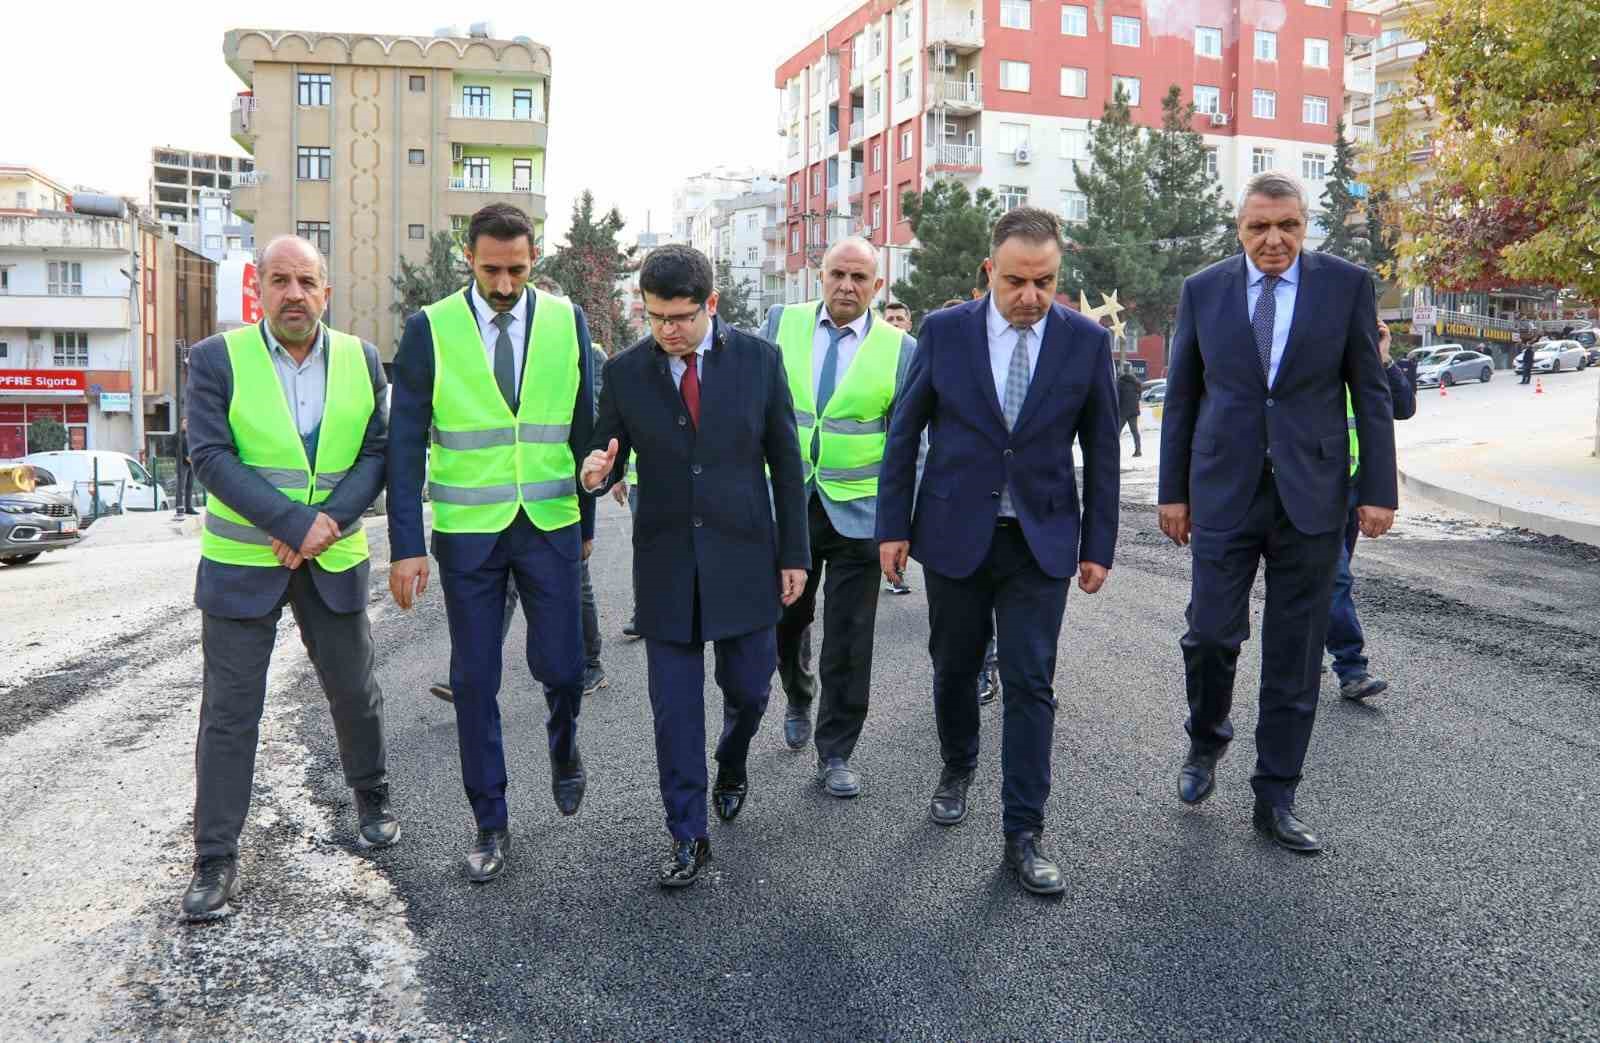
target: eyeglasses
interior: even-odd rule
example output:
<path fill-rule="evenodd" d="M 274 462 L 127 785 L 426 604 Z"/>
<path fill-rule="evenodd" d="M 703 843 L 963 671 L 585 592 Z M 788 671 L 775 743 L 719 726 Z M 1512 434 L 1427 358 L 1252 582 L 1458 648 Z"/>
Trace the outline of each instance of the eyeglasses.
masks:
<path fill-rule="evenodd" d="M 647 311 L 646 316 L 650 324 L 657 329 L 664 330 L 675 327 L 683 329 L 696 319 L 706 306 L 702 304 L 696 308 L 693 312 L 671 316 L 663 316 Z"/>

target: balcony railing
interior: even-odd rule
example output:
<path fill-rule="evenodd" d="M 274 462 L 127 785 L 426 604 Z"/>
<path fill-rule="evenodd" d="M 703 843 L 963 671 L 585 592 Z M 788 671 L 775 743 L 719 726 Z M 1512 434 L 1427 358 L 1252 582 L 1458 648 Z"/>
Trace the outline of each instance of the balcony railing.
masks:
<path fill-rule="evenodd" d="M 864 178 L 859 175 L 850 179 L 848 183 L 848 192 L 851 197 L 855 197 L 862 194 L 864 185 Z"/>
<path fill-rule="evenodd" d="M 526 106 L 498 107 L 486 104 L 464 104 L 452 104 L 449 116 L 454 119 L 466 119 L 527 122 L 545 122 L 545 115 L 542 107 L 532 108 Z"/>
<path fill-rule="evenodd" d="M 956 107 L 977 109 L 982 107 L 982 93 L 981 84 L 975 81 L 959 80 L 933 80 L 928 85 L 928 106 L 948 105 Z"/>
<path fill-rule="evenodd" d="M 863 83 L 863 68 L 860 64 L 856 64 L 851 67 L 849 82 L 852 90 L 862 87 Z"/>
<path fill-rule="evenodd" d="M 1371 95 L 1375 90 L 1375 76 L 1371 68 L 1351 61 L 1346 61 L 1344 68 L 1344 84 L 1346 92 Z"/>
<path fill-rule="evenodd" d="M 234 176 L 234 188 L 246 188 L 259 186 L 268 180 L 268 174 L 258 171 L 245 171 Z"/>
<path fill-rule="evenodd" d="M 983 43 L 982 26 L 975 14 L 967 18 L 944 18 L 930 20 L 927 35 L 928 45 L 943 43 L 959 47 L 980 48 Z"/>
<path fill-rule="evenodd" d="M 849 137 L 849 143 L 854 144 L 861 142 L 866 136 L 866 118 L 864 109 L 852 110 Z"/>
<path fill-rule="evenodd" d="M 968 167 L 975 168 L 981 166 L 981 146 L 941 143 L 935 146 L 932 165 L 944 167 Z"/>
<path fill-rule="evenodd" d="M 239 112 L 254 112 L 258 106 L 257 100 L 253 95 L 243 94 L 239 94 L 234 97 L 232 105 L 232 111 Z"/>
<path fill-rule="evenodd" d="M 838 131 L 834 130 L 829 133 L 826 138 L 824 144 L 824 149 L 825 153 L 836 153 L 839 149 L 839 138 Z"/>
<path fill-rule="evenodd" d="M 543 194 L 542 182 L 534 180 L 504 179 L 460 177 L 451 177 L 448 183 L 449 190 L 454 191 L 477 193 L 529 194 Z"/>

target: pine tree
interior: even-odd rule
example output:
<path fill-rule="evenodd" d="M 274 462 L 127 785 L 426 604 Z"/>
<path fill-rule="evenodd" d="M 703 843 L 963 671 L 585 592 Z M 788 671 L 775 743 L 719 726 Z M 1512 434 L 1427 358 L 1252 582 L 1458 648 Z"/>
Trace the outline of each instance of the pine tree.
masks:
<path fill-rule="evenodd" d="M 1342 119 L 1337 122 L 1334 160 L 1321 198 L 1323 223 L 1327 236 L 1318 250 L 1359 264 L 1368 262 L 1369 249 L 1364 226 L 1357 220 L 1359 206 L 1355 188 L 1354 147 L 1345 135 L 1345 125 Z"/>
<path fill-rule="evenodd" d="M 472 276 L 463 259 L 455 236 L 448 232 L 438 232 L 429 240 L 427 256 L 422 264 L 414 265 L 402 255 L 399 260 L 400 274 L 390 277 L 397 295 L 391 307 L 394 312 L 404 318 L 464 287 Z"/>
<path fill-rule="evenodd" d="M 757 306 L 751 299 L 756 283 L 734 276 L 730 260 L 723 260 L 716 263 L 715 280 L 718 293 L 717 315 L 727 324 L 749 332 L 757 332 L 763 318 L 757 314 Z"/>
<path fill-rule="evenodd" d="M 977 270 L 988 255 L 992 227 L 999 215 L 998 205 L 989 189 L 980 189 L 974 197 L 962 183 L 952 179 L 940 179 L 922 193 L 906 193 L 902 204 L 917 240 L 912 275 L 892 285 L 894 298 L 910 306 L 915 323 L 953 298 L 968 299 L 974 286 Z"/>
<path fill-rule="evenodd" d="M 572 221 L 564 244 L 535 265 L 536 273 L 552 278 L 570 299 L 584 309 L 592 341 L 613 352 L 633 342 L 633 332 L 623 313 L 619 278 L 633 268 L 636 247 L 621 248 L 617 239 L 626 221 L 615 207 L 596 220 L 593 193 L 586 189 L 574 205 Z"/>

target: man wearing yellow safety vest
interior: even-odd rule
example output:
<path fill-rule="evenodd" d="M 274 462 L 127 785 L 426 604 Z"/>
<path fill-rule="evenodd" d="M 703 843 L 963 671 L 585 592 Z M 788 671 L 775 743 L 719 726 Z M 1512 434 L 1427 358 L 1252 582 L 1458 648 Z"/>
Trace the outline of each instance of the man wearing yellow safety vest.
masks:
<path fill-rule="evenodd" d="M 916 348 L 916 340 L 871 311 L 869 305 L 883 285 L 874 246 L 863 238 L 846 238 L 831 246 L 822 261 L 823 300 L 772 308 L 762 335 L 780 346 L 794 407 L 808 498 L 808 520 L 812 562 L 802 596 L 786 610 L 777 630 L 780 671 L 787 699 L 785 738 L 790 748 L 802 749 L 811 735 L 810 709 L 817 684 L 809 669 L 806 631 L 813 621 L 819 586 L 823 594 L 823 625 L 819 666 L 821 697 L 815 732 L 818 782 L 834 797 L 849 798 L 861 793 L 860 776 L 849 764 L 867 715 L 880 570 L 875 534 L 878 479 L 892 409 Z"/>
<path fill-rule="evenodd" d="M 593 429 L 592 354 L 583 311 L 563 298 L 527 287 L 534 259 L 533 227 L 523 212 L 507 204 L 490 204 L 472 215 L 463 244 L 473 283 L 410 317 L 396 357 L 388 463 L 391 552 L 390 590 L 399 606 L 409 610 L 426 587 L 429 571 L 421 501 L 425 474 L 433 509 L 433 555 L 438 559 L 451 639 L 450 685 L 456 715 L 463 782 L 478 827 L 465 858 L 469 880 L 483 883 L 501 874 L 511 847 L 498 700 L 507 585 L 517 585 L 527 623 L 527 662 L 545 690 L 553 797 L 561 815 L 577 813 L 587 784 L 577 742 L 577 720 L 584 682 L 584 653 L 580 623 L 580 561 L 588 556 L 593 533 L 594 502 L 577 494 L 577 469 Z"/>
<path fill-rule="evenodd" d="M 203 692 L 196 749 L 195 872 L 181 905 L 186 921 L 230 916 L 240 891 L 237 869 L 239 839 L 249 806 L 257 741 L 278 621 L 288 603 L 330 704 L 345 781 L 352 787 L 359 821 L 357 845 L 384 848 L 399 839 L 399 825 L 389 806 L 381 692 L 373 677 L 374 654 L 367 612 L 369 561 L 362 516 L 383 488 L 386 427 L 383 405 L 387 381 L 373 347 L 321 324 L 329 291 L 325 262 L 308 241 L 283 235 L 265 245 L 256 267 L 265 321 L 206 339 L 191 349 L 186 407 L 190 456 L 196 475 L 208 492 L 194 600 L 202 613 Z"/>

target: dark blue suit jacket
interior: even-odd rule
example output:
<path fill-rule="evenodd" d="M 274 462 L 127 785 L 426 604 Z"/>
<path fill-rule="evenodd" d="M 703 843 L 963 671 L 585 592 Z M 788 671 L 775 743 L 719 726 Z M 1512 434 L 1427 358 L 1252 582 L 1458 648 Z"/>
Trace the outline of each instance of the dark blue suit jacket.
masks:
<path fill-rule="evenodd" d="M 610 484 L 625 477 L 630 453 L 637 454 L 638 481 L 647 492 L 638 498 L 633 534 L 637 581 L 636 626 L 646 639 L 692 642 L 697 594 L 701 641 L 730 638 L 775 625 L 782 614 L 779 569 L 807 569 L 810 565 L 807 506 L 792 400 L 778 347 L 716 320 L 713 342 L 701 365 L 700 426 L 694 428 L 669 370 L 669 358 L 649 336 L 606 362 L 594 443 L 598 449 L 617 439 L 619 446 Z"/>
<path fill-rule="evenodd" d="M 1033 556 L 1046 574 L 1059 579 L 1072 575 L 1081 559 L 1111 567 L 1118 528 L 1120 479 L 1119 417 L 1108 330 L 1057 303 L 1050 308 L 1035 371 L 1014 431 L 1007 431 L 989 363 L 986 298 L 929 314 L 921 328 L 906 387 L 893 416 L 880 478 L 877 537 L 881 541 L 911 539 L 911 553 L 928 568 L 955 579 L 971 575 L 985 559 L 993 536 L 1003 483 L 1009 478 L 1013 505 Z M 912 513 L 918 444 L 924 427 L 930 431 L 926 464 Z M 1084 456 L 1084 492 L 1080 508 L 1072 448 L 1076 436 Z"/>
<path fill-rule="evenodd" d="M 393 367 L 393 384 L 387 466 L 391 560 L 424 556 L 428 552 L 423 520 L 422 495 L 432 420 L 432 398 L 435 366 L 431 328 L 426 313 L 419 311 L 408 319 Z M 594 417 L 593 354 L 584 312 L 574 304 L 577 322 L 579 379 L 569 439 L 576 477 L 589 447 Z M 481 564 L 495 546 L 499 534 L 434 534 L 434 553 L 458 569 L 471 570 Z M 594 538 L 594 501 L 579 492 L 581 540 Z M 551 534 L 562 550 L 575 559 L 582 548 Z M 524 336 L 531 339 L 533 310 L 529 308 Z"/>
<path fill-rule="evenodd" d="M 1348 512 L 1349 459 L 1345 391 L 1349 387 L 1360 442 L 1359 505 L 1397 507 L 1393 412 L 1389 387 L 1376 347 L 1376 304 L 1372 276 L 1364 269 L 1331 255 L 1305 250 L 1300 256 L 1300 281 L 1289 336 L 1274 385 L 1269 391 L 1258 357 L 1246 302 L 1246 264 L 1242 253 L 1217 263 L 1186 279 L 1182 292 L 1165 393 L 1159 483 L 1160 503 L 1189 503 L 1192 523 L 1209 529 L 1231 529 L 1244 518 L 1261 479 L 1269 450 L 1280 497 L 1291 523 L 1308 536 L 1342 529 Z"/>

